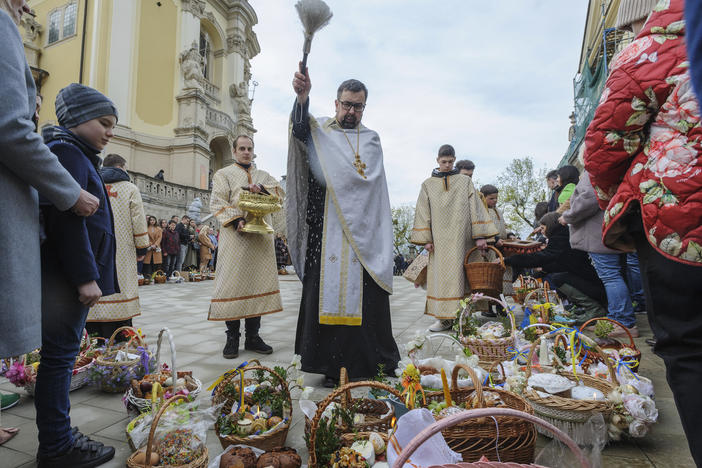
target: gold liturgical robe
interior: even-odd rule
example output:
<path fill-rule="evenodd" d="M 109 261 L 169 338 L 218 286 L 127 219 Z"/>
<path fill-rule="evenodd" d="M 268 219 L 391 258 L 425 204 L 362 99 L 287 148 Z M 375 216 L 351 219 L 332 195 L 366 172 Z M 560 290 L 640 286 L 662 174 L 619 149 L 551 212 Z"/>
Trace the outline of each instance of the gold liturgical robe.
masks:
<path fill-rule="evenodd" d="M 112 183 L 107 183 L 106 187 L 115 220 L 114 225 L 115 233 L 117 278 L 120 289 L 120 293 L 102 297 L 94 307 L 90 308 L 87 319 L 88 322 L 103 322 L 122 321 L 140 315 L 140 307 L 138 290 L 136 248 L 144 249 L 150 245 L 142 200 L 139 190 L 135 185 L 128 181 L 120 181 Z"/>
<path fill-rule="evenodd" d="M 232 225 L 237 218 L 246 217 L 246 213 L 238 208 L 238 200 L 243 187 L 253 183 L 263 185 L 269 193 L 276 195 L 282 200 L 284 193 L 278 182 L 266 172 L 250 166 L 248 170 L 237 164 L 233 164 L 216 172 L 213 178 L 213 185 L 210 203 L 210 209 L 221 223 L 217 267 L 213 297 L 211 301 L 208 319 L 216 321 L 235 320 L 283 311 L 280 295 L 273 234 L 238 233 Z M 271 215 L 266 215 L 266 222 L 271 223 Z"/>
<path fill-rule="evenodd" d="M 431 177 L 423 182 L 416 206 L 414 225 L 410 240 L 413 244 L 424 245 L 431 242 L 434 246 L 434 251 L 430 253 L 427 274 L 427 297 L 425 313 L 441 319 L 455 318 L 459 305 L 459 301 L 465 297 L 469 287 L 466 283 L 463 263 L 466 252 L 475 246 L 475 239 L 492 237 L 497 234 L 497 230 L 480 198 L 476 193 L 470 177 L 458 173 L 444 177 Z"/>

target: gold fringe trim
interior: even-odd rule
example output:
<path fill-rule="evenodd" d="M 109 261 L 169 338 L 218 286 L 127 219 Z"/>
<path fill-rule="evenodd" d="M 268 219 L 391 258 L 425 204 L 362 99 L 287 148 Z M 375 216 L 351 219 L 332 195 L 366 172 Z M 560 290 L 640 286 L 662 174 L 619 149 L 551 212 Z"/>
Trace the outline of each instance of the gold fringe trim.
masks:
<path fill-rule="evenodd" d="M 234 301 L 251 299 L 268 296 L 281 293 L 279 289 L 274 291 L 268 292 L 260 294 L 255 295 L 243 296 L 233 298 L 211 299 L 211 303 L 226 302 L 230 302 Z"/>

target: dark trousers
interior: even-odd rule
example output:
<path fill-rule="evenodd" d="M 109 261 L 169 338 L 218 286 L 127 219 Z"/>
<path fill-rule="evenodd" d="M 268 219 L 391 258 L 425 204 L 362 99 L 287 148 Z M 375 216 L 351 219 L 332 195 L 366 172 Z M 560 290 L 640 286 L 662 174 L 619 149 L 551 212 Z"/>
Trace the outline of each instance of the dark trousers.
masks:
<path fill-rule="evenodd" d="M 88 322 L 85 327 L 89 335 L 95 335 L 102 338 L 109 339 L 117 329 L 125 326 L 132 327 L 132 318 L 120 321 L 104 322 Z M 123 333 L 121 333 L 115 337 L 115 342 L 124 342 L 129 340 Z"/>
<path fill-rule="evenodd" d="M 144 276 L 150 276 L 155 272 L 162 269 L 162 265 L 161 263 L 155 264 L 157 263 L 153 263 L 153 258 L 151 263 L 144 263 L 143 268 L 143 272 Z"/>
<path fill-rule="evenodd" d="M 261 321 L 261 317 L 259 315 L 258 317 L 246 318 L 245 321 L 245 336 L 250 337 L 257 336 L 260 328 Z M 232 321 L 226 321 L 227 331 L 228 336 L 240 336 L 240 320 L 234 320 Z"/>
<path fill-rule="evenodd" d="M 702 432 L 696 427 L 702 419 L 702 404 L 698 398 L 702 382 L 702 267 L 690 266 L 668 259 L 654 249 L 645 238 L 643 233 L 639 233 L 636 242 L 649 322 L 657 341 L 654 351 L 665 363 L 667 380 L 672 392 L 694 461 L 698 466 L 702 466 Z"/>
<path fill-rule="evenodd" d="M 53 253 L 42 248 L 42 337 L 41 358 L 37 374 L 34 401 L 36 410 L 36 422 L 38 429 L 39 448 L 38 452 L 40 456 L 51 456 L 61 454 L 72 446 L 74 441 L 71 433 L 69 392 L 72 373 L 89 309 L 78 301 L 78 293 L 76 287 L 69 283 L 59 267 L 58 262 Z"/>
<path fill-rule="evenodd" d="M 170 277 L 175 270 L 177 266 L 178 256 L 178 254 L 170 254 L 165 257 L 165 267 L 166 271 L 165 272 L 168 277 Z"/>

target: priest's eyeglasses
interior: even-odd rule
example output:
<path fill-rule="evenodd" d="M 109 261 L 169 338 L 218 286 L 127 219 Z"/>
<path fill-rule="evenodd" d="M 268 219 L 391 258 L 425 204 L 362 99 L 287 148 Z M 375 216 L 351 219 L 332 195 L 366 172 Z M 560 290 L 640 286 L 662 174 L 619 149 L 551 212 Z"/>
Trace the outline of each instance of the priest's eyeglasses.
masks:
<path fill-rule="evenodd" d="M 363 103 L 356 103 L 345 101 L 341 101 L 340 103 L 343 109 L 348 111 L 352 108 L 357 112 L 362 112 L 365 108 L 366 105 Z"/>

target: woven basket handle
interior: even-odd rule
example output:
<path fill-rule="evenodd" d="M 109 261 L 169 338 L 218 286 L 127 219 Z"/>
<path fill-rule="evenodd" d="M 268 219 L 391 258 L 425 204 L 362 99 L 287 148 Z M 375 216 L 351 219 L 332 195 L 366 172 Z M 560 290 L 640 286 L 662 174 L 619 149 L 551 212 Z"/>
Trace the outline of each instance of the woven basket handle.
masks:
<path fill-rule="evenodd" d="M 130 330 L 135 334 L 130 340 L 130 342 L 135 339 L 139 347 L 140 346 L 145 347 L 143 340 L 138 332 L 135 328 L 128 326 L 123 326 L 114 331 L 110 338 L 106 347 L 110 348 L 114 346 L 114 341 L 120 332 L 126 330 Z"/>
<path fill-rule="evenodd" d="M 469 301 L 473 303 L 484 299 L 495 302 L 503 307 L 507 314 L 510 320 L 510 324 L 511 328 L 510 333 L 511 337 L 515 337 L 516 333 L 516 326 L 514 316 L 509 307 L 506 303 L 496 298 L 490 296 L 484 295 L 478 295 L 474 294 L 469 297 Z M 463 337 L 462 328 L 463 318 L 467 310 L 471 316 L 473 314 L 472 307 L 465 307 L 461 312 L 459 319 L 459 336 Z"/>
<path fill-rule="evenodd" d="M 504 260 L 504 258 L 500 251 L 496 248 L 492 246 L 488 245 L 487 248 L 493 250 L 497 255 L 500 260 L 500 264 L 504 267 L 505 267 Z M 464 263 L 470 263 L 469 258 L 474 251 L 478 249 L 478 247 L 476 246 L 469 250 L 466 254 L 464 258 Z M 485 254 L 483 253 L 483 257 L 485 258 Z"/>
<path fill-rule="evenodd" d="M 466 365 L 461 363 L 457 363 L 454 367 L 452 372 L 451 379 L 451 390 L 458 390 L 458 374 L 461 369 L 466 371 L 469 375 L 473 384 L 474 389 L 477 397 L 479 407 L 483 408 L 485 406 L 485 402 L 482 383 L 473 369 Z"/>
<path fill-rule="evenodd" d="M 636 348 L 635 343 L 633 338 L 627 327 L 621 323 L 615 320 L 605 317 L 596 317 L 587 321 L 580 327 L 580 332 L 584 331 L 587 326 L 598 321 L 606 321 L 610 322 L 624 330 L 630 341 L 630 347 Z"/>
<path fill-rule="evenodd" d="M 171 388 L 175 389 L 177 377 L 176 358 L 176 352 L 174 340 L 172 335 L 170 331 L 166 326 L 160 330 L 157 343 L 156 360 L 156 372 L 158 372 L 161 364 L 160 360 L 160 356 L 161 344 L 164 333 L 165 333 L 170 345 L 171 357 L 171 370 L 172 384 Z"/>
<path fill-rule="evenodd" d="M 153 440 L 157 426 L 161 416 L 167 407 L 173 403 L 179 400 L 183 400 L 187 401 L 187 397 L 184 395 L 175 395 L 168 400 L 163 404 L 154 418 L 152 422 L 147 442 L 147 446 L 145 456 L 145 460 L 144 467 L 154 466 L 150 464 Z"/>
<path fill-rule="evenodd" d="M 329 394 L 318 406 L 317 411 L 312 419 L 310 428 L 309 437 L 310 442 L 308 468 L 318 468 L 316 457 L 315 443 L 317 430 L 323 413 L 327 406 L 341 395 L 349 391 L 354 388 L 363 387 L 371 387 L 380 389 L 390 393 L 402 401 L 402 396 L 400 392 L 388 385 L 373 381 L 360 381 L 348 383 L 339 387 Z"/>
<path fill-rule="evenodd" d="M 462 412 L 440 420 L 434 423 L 419 433 L 407 444 L 393 464 L 392 468 L 402 468 L 414 452 L 418 448 L 432 436 L 450 427 L 454 426 L 471 419 L 484 418 L 496 416 L 509 417 L 523 419 L 539 426 L 554 434 L 554 436 L 566 445 L 576 457 L 581 467 L 582 468 L 591 468 L 591 465 L 576 443 L 566 434 L 551 424 L 533 415 L 512 409 L 504 408 L 486 408 L 484 409 L 475 409 Z"/>
<path fill-rule="evenodd" d="M 595 341 L 585 335 L 580 334 L 577 338 L 587 342 L 587 344 L 593 348 L 595 352 L 601 356 L 607 367 L 612 381 L 615 385 L 619 384 L 615 371 L 610 361 L 606 355 Z M 528 380 L 532 372 L 533 356 L 537 346 L 544 337 L 551 334 L 547 333 L 542 335 L 531 345 L 526 370 L 526 379 Z M 565 338 L 565 331 L 557 331 L 553 336 L 558 336 L 563 335 Z"/>
<path fill-rule="evenodd" d="M 345 386 L 349 381 L 347 369 L 345 367 L 341 367 L 340 372 L 339 386 Z M 346 409 L 349 403 L 352 399 L 350 390 L 345 392 L 341 396 L 341 404 L 342 408 Z"/>

